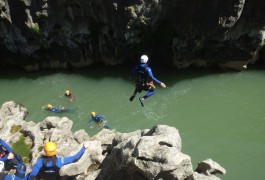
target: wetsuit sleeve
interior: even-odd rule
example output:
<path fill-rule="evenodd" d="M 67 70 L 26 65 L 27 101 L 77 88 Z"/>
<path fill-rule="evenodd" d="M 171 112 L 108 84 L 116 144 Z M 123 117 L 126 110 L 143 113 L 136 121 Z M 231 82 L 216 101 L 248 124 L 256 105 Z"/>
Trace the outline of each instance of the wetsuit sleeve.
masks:
<path fill-rule="evenodd" d="M 38 159 L 36 163 L 35 163 L 29 176 L 29 180 L 35 180 L 37 175 L 39 172 L 39 171 L 43 165 L 42 160 L 43 159 L 39 159 L 39 161 Z"/>
<path fill-rule="evenodd" d="M 91 117 L 89 120 L 88 124 L 90 127 L 93 121 L 93 118 Z"/>
<path fill-rule="evenodd" d="M 52 108 L 51 111 L 58 113 L 62 112 L 61 111 L 60 109 Z"/>
<path fill-rule="evenodd" d="M 8 153 L 12 152 L 12 149 L 11 148 L 4 140 L 0 139 L 0 144 L 5 148 Z"/>
<path fill-rule="evenodd" d="M 0 139 L 0 145 L 4 147 L 8 154 L 13 151 L 12 150 L 11 148 L 4 140 Z M 0 158 L 0 161 L 6 161 L 8 157 L 7 153 L 5 156 L 4 154 L 4 156 Z"/>
<path fill-rule="evenodd" d="M 160 81 L 154 77 L 152 71 L 150 67 L 146 67 L 146 71 L 147 71 L 150 78 L 158 84 L 162 83 L 160 82 L 162 81 Z"/>
<path fill-rule="evenodd" d="M 85 151 L 85 147 L 83 147 L 78 151 L 80 152 L 78 152 L 73 156 L 58 158 L 57 161 L 57 166 L 60 168 L 64 165 L 72 163 L 78 161 L 78 159 L 82 156 Z"/>
<path fill-rule="evenodd" d="M 105 120 L 105 118 L 103 116 L 97 115 L 97 118 Z"/>
<path fill-rule="evenodd" d="M 1 172 L 0 177 L 1 180 L 7 180 L 5 179 L 9 178 L 7 173 L 3 173 L 3 175 Z"/>
<path fill-rule="evenodd" d="M 6 174 L 5 172 L 3 180 L 15 180 L 18 179 L 14 176 L 16 175 L 10 174 Z M 0 178 L 1 180 L 1 175 Z"/>
<path fill-rule="evenodd" d="M 1 159 L 0 157 L 0 161 L 6 161 L 7 159 L 7 155 L 3 156 Z"/>

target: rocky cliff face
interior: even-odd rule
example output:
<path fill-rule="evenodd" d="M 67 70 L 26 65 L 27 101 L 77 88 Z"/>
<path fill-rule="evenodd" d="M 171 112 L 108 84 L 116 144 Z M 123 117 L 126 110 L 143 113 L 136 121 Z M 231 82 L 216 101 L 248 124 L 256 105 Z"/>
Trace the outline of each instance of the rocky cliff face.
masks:
<path fill-rule="evenodd" d="M 144 53 L 151 56 L 152 60 L 165 64 L 173 65 L 179 68 L 184 68 L 192 65 L 201 66 L 216 66 L 227 68 L 241 69 L 249 63 L 254 63 L 259 59 L 264 60 L 264 52 L 265 36 L 265 18 L 265 2 L 257 0 L 209 0 L 203 1 L 189 0 L 130 0 L 126 1 L 120 0 L 112 0 L 108 1 L 100 0 L 22 0 L 18 1 L 0 0 L 0 48 L 2 65 L 19 65 L 29 70 L 50 67 L 79 67 L 88 66 L 93 63 L 102 63 L 106 65 L 113 65 L 125 62 L 138 60 L 140 55 Z"/>
<path fill-rule="evenodd" d="M 43 153 L 43 144 L 48 141 L 54 141 L 57 145 L 57 156 L 67 156 L 74 155 L 81 147 L 83 141 L 90 141 L 90 146 L 77 162 L 63 166 L 60 170 L 61 179 L 92 180 L 121 180 L 125 179 L 132 180 L 144 180 L 161 179 L 172 180 L 176 179 L 181 180 L 221 180 L 215 174 L 224 174 L 227 172 L 219 164 L 209 159 L 203 161 L 199 163 L 197 168 L 193 170 L 190 156 L 181 152 L 182 145 L 180 136 L 178 131 L 175 127 L 171 127 L 164 125 L 157 125 L 150 129 L 139 130 L 129 133 L 121 133 L 104 129 L 91 138 L 84 130 L 80 130 L 74 133 L 70 132 L 73 122 L 65 117 L 61 118 L 57 117 L 47 117 L 42 122 L 36 123 L 23 120 L 27 114 L 27 109 L 21 105 L 11 101 L 3 104 L 0 110 L 0 126 L 1 138 L 11 145 L 23 142 L 31 146 L 29 157 L 23 157 L 25 163 L 32 166 Z M 21 148 L 19 149 L 12 149 L 20 155 Z"/>

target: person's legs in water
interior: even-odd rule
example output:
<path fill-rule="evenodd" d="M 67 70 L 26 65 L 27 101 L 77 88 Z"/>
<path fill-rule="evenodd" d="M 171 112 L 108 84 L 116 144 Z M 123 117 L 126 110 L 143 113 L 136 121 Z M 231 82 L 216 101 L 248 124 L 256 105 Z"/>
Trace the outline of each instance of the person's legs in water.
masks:
<path fill-rule="evenodd" d="M 109 129 L 111 130 L 110 125 L 109 127 L 106 123 L 104 126 L 104 128 Z"/>
<path fill-rule="evenodd" d="M 111 127 L 107 125 L 107 121 L 105 120 L 103 120 L 101 124 L 101 128 L 102 128 L 110 129 L 111 131 Z"/>

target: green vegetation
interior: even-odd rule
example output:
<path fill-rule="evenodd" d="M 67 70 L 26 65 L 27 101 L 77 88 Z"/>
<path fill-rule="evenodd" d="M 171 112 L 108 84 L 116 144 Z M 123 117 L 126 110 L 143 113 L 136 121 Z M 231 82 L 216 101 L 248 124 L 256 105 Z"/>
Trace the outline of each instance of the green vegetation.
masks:
<path fill-rule="evenodd" d="M 31 30 L 34 32 L 39 34 L 40 30 L 39 25 L 36 23 L 35 23 L 31 26 Z"/>
<path fill-rule="evenodd" d="M 20 125 L 13 125 L 10 130 L 10 132 L 12 135 L 19 131 L 20 131 L 20 130 L 22 126 Z"/>
<path fill-rule="evenodd" d="M 28 163 L 29 161 L 29 155 L 31 147 L 31 144 L 26 144 L 25 141 L 25 137 L 23 136 L 21 136 L 19 140 L 20 141 L 18 141 L 12 145 L 12 149 L 15 153 L 19 154 L 22 158 L 24 163 Z"/>
<path fill-rule="evenodd" d="M 41 147 L 38 147 L 38 152 L 41 152 L 43 150 L 43 146 L 39 146 Z"/>

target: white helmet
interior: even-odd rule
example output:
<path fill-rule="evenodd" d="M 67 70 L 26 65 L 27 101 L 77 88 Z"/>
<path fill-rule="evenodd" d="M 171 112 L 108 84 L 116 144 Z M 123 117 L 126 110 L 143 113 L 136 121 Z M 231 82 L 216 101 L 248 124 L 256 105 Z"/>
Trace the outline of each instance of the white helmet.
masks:
<path fill-rule="evenodd" d="M 142 63 L 147 63 L 148 61 L 148 56 L 146 55 L 142 55 L 140 61 Z"/>
<path fill-rule="evenodd" d="M 1 173 L 4 169 L 4 162 L 2 161 L 0 161 L 0 171 Z"/>

